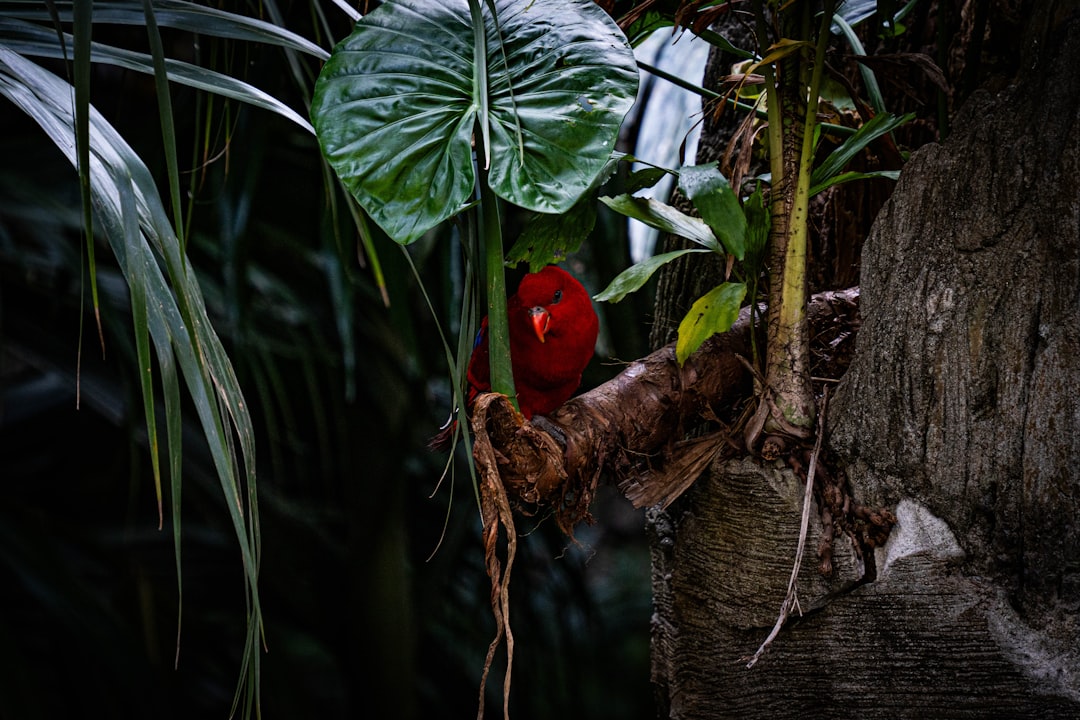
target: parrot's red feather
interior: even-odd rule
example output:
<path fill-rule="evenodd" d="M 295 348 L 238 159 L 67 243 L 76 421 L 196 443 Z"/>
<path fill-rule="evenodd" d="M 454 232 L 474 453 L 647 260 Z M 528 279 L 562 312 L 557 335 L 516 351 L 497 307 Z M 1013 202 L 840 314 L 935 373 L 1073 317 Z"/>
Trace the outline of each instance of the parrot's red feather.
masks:
<path fill-rule="evenodd" d="M 519 408 L 526 418 L 550 413 L 570 398 L 580 384 L 582 373 L 593 355 L 599 327 L 598 319 L 587 291 L 575 278 L 557 266 L 547 266 L 537 273 L 525 275 L 516 293 L 508 299 L 508 325 L 512 366 Z M 487 318 L 484 319 L 468 368 L 467 402 L 470 407 L 477 394 L 490 390 Z M 455 425 L 450 422 L 429 444 L 434 449 L 444 449 L 450 445 Z M 540 310 L 548 314 L 547 322 L 541 326 L 534 320 Z M 537 327 L 546 328 L 541 339 Z"/>

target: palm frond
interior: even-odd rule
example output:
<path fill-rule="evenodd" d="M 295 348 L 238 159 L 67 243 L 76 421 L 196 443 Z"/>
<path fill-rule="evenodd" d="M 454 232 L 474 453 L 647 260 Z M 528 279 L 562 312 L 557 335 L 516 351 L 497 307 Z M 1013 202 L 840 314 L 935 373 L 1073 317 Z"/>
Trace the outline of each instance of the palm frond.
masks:
<path fill-rule="evenodd" d="M 249 605 L 249 643 L 246 649 L 247 682 L 257 682 L 259 661 L 258 640 L 262 622 L 258 590 L 260 543 L 257 515 L 254 435 L 246 404 L 231 364 L 209 320 L 199 285 L 163 207 L 151 174 L 137 154 L 105 119 L 91 106 L 88 117 L 90 190 L 96 217 L 130 287 L 135 334 L 140 364 L 140 383 L 144 392 L 154 392 L 148 340 L 153 340 L 166 404 L 166 417 L 170 443 L 178 439 L 180 416 L 178 366 L 184 377 L 210 450 L 242 554 Z M 9 48 L 0 45 L 0 93 L 33 119 L 76 168 L 75 113 L 72 85 Z M 151 401 L 146 413 L 151 448 L 158 446 Z M 173 448 L 173 481 L 179 477 L 178 449 Z M 243 681 L 237 695 L 245 690 Z"/>
<path fill-rule="evenodd" d="M 222 96 L 274 112 L 290 120 L 308 132 L 315 132 L 307 119 L 275 97 L 243 81 L 222 73 L 171 58 L 164 58 L 164 64 L 170 81 Z M 52 30 L 24 21 L 0 17 L 0 40 L 11 50 L 26 56 L 65 59 L 64 51 Z M 112 65 L 150 75 L 154 74 L 154 59 L 147 54 L 99 43 L 90 43 L 90 58 L 92 62 Z M 64 40 L 70 46 L 74 39 L 65 33 Z"/>

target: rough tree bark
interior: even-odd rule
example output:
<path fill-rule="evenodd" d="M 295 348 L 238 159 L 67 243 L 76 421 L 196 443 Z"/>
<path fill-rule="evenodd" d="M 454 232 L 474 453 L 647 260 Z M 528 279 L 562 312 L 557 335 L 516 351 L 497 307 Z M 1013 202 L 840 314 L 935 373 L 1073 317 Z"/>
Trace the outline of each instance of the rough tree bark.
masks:
<path fill-rule="evenodd" d="M 812 562 L 805 563 L 798 582 L 801 609 L 751 670 L 744 663 L 767 635 L 782 601 L 798 536 L 802 485 L 783 465 L 744 460 L 719 463 L 669 509 L 649 511 L 654 590 L 653 673 L 663 718 L 988 718 L 1080 718 L 1080 329 L 1080 15 L 1074 2 L 1042 2 L 1029 9 L 1021 73 L 1014 82 L 986 86 L 965 101 L 944 144 L 927 146 L 913 156 L 862 250 L 862 325 L 854 361 L 830 403 L 826 433 L 834 468 L 844 464 L 852 494 L 864 503 L 891 507 L 899 520 L 886 545 L 863 554 L 847 534 L 836 537 L 832 577 L 823 577 Z M 814 510 L 808 553 L 824 531 Z"/>

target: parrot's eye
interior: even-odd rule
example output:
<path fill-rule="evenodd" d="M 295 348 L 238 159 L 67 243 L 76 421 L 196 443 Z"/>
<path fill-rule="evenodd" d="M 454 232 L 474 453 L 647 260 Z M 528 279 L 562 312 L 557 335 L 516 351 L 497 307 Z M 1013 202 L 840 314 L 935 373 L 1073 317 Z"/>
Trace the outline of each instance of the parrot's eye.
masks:
<path fill-rule="evenodd" d="M 552 304 L 556 304 L 559 303 L 562 297 L 562 289 L 556 290 L 553 297 Z"/>

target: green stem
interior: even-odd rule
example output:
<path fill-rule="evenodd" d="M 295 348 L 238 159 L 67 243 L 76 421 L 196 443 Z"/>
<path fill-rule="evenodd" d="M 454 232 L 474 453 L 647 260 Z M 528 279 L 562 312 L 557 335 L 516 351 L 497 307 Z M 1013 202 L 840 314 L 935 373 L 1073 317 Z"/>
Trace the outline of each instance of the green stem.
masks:
<path fill-rule="evenodd" d="M 488 334 L 491 389 L 510 398 L 517 408 L 515 386 L 511 367 L 503 248 L 498 200 L 487 182 L 487 171 L 478 164 L 478 189 L 480 200 L 481 221 L 478 228 L 485 262 L 486 291 L 488 307 Z M 479 158 L 480 147 L 476 150 Z"/>
<path fill-rule="evenodd" d="M 764 391 L 756 413 L 747 428 L 748 445 L 753 447 L 762 432 L 775 432 L 807 438 L 813 431 L 815 407 L 809 371 L 809 342 L 806 315 L 807 291 L 807 246 L 810 179 L 813 166 L 818 99 L 834 1 L 826 0 L 821 20 L 813 62 L 796 54 L 783 59 L 778 66 L 764 66 L 769 115 L 768 138 L 772 173 L 768 329 Z M 810 4 L 798 3 L 786 6 L 782 22 L 785 37 L 805 38 L 810 36 Z M 762 2 L 754 3 L 760 37 L 767 31 Z"/>
<path fill-rule="evenodd" d="M 776 83 L 776 74 L 773 65 L 767 64 L 761 67 L 765 81 L 766 107 L 768 122 L 766 130 L 769 147 L 769 155 L 771 178 L 771 184 L 774 189 L 781 185 L 784 177 L 782 148 L 783 124 L 780 112 L 781 104 Z M 769 36 L 763 8 L 763 0 L 758 0 L 754 5 L 759 39 L 763 40 Z M 782 193 L 772 192 L 770 198 L 771 209 L 774 220 L 777 216 L 778 202 Z"/>
<path fill-rule="evenodd" d="M 517 404 L 510 355 L 503 247 L 498 199 L 488 184 L 489 154 L 489 136 L 487 56 L 487 40 L 480 0 L 470 0 L 470 9 L 474 35 L 474 94 L 479 100 L 474 138 L 477 172 L 477 193 L 481 218 L 477 227 L 484 260 L 488 314 L 488 335 L 491 390 L 508 396 L 517 409 Z"/>
<path fill-rule="evenodd" d="M 805 260 L 805 251 L 808 222 L 809 192 L 814 160 L 815 142 L 815 133 L 821 81 L 823 73 L 825 53 L 829 38 L 829 29 L 836 0 L 825 0 L 808 94 L 797 182 L 795 212 L 798 222 L 794 222 L 791 231 L 793 238 L 797 237 L 802 246 Z M 800 272 L 805 276 L 805 266 Z"/>
<path fill-rule="evenodd" d="M 779 299 L 778 326 L 784 339 L 785 371 L 790 374 L 780 386 L 782 391 L 777 399 L 777 409 L 784 415 L 780 425 L 787 430 L 795 428 L 809 433 L 813 427 L 815 408 L 809 378 L 809 343 L 806 322 L 808 222 L 811 176 L 813 167 L 818 100 L 833 3 L 827 1 L 823 10 L 815 56 L 806 97 L 806 104 L 790 220 L 787 229 L 788 234 Z"/>
<path fill-rule="evenodd" d="M 785 264 L 784 301 L 790 300 L 792 307 L 797 306 L 799 315 L 805 315 L 806 295 L 806 256 L 808 229 L 809 194 L 814 159 L 816 122 L 820 88 L 834 2 L 825 0 L 816 50 L 808 92 L 795 192 L 795 200 L 792 210 L 792 220 L 789 227 L 788 260 Z"/>

